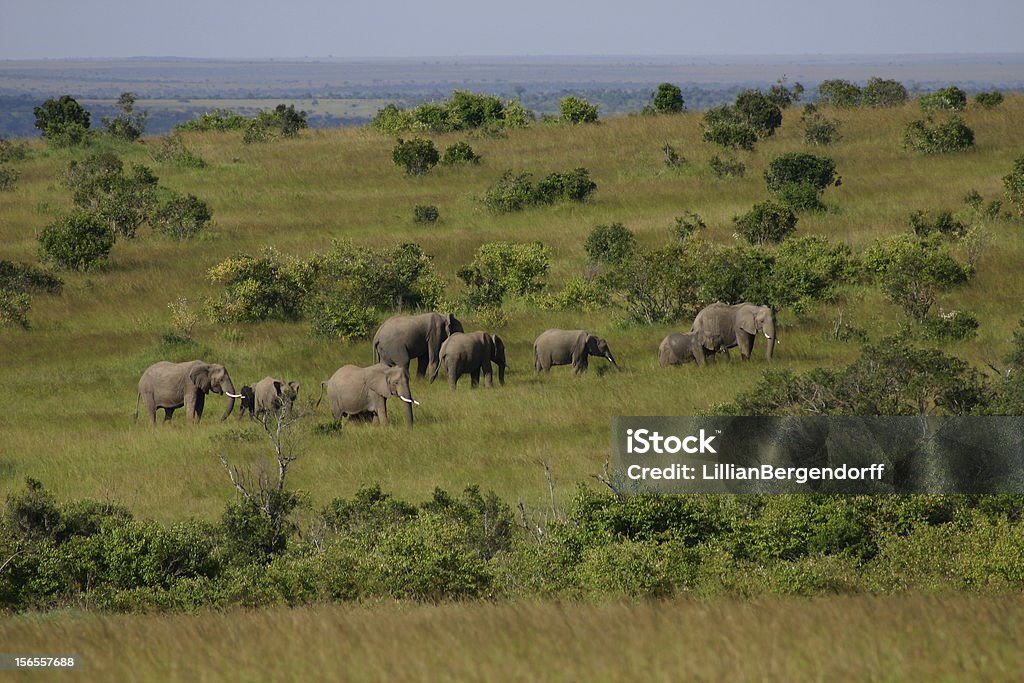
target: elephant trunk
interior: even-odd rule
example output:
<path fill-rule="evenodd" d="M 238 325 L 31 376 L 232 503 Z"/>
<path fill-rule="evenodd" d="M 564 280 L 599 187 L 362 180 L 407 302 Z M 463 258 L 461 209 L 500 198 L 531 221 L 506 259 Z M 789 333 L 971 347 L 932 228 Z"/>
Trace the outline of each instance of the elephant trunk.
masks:
<path fill-rule="evenodd" d="M 766 358 L 769 362 L 772 360 L 774 348 L 777 340 L 774 314 L 766 323 L 763 328 L 763 333 L 766 338 Z"/>
<path fill-rule="evenodd" d="M 403 401 L 405 409 L 406 419 L 407 424 L 410 428 L 413 427 L 414 422 L 413 407 L 413 402 L 407 402 Z"/>
<path fill-rule="evenodd" d="M 776 340 L 774 336 L 767 340 L 766 359 L 769 361 L 771 361 L 773 357 L 773 353 L 776 342 Z"/>
<path fill-rule="evenodd" d="M 229 377 L 226 377 L 221 384 L 221 390 L 228 396 L 229 400 L 228 405 L 221 419 L 226 420 L 228 416 L 230 416 L 233 411 L 235 404 L 235 397 L 238 396 Z"/>

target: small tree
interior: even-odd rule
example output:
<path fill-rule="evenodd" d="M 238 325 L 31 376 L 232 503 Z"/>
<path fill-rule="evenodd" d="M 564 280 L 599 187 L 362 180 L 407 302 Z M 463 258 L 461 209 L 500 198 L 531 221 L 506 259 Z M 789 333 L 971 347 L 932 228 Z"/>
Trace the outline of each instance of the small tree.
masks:
<path fill-rule="evenodd" d="M 420 224 L 428 224 L 437 222 L 439 219 L 439 211 L 436 205 L 414 205 L 413 222 Z"/>
<path fill-rule="evenodd" d="M 479 163 L 481 158 L 472 148 L 468 143 L 460 141 L 452 144 L 446 148 L 439 162 L 444 165 L 456 165 L 473 163 L 474 164 Z"/>
<path fill-rule="evenodd" d="M 804 106 L 801 121 L 804 127 L 804 140 L 806 144 L 821 145 L 829 145 L 841 139 L 838 121 L 826 118 L 813 103 L 809 103 Z"/>
<path fill-rule="evenodd" d="M 737 159 L 729 158 L 724 158 L 714 155 L 708 160 L 708 165 L 713 175 L 719 179 L 727 177 L 744 177 L 746 168 L 744 164 Z"/>
<path fill-rule="evenodd" d="M 169 196 L 156 211 L 153 217 L 153 226 L 155 230 L 170 237 L 181 240 L 190 239 L 203 230 L 212 218 L 212 214 L 207 204 L 192 194 L 182 194 L 169 190 Z"/>
<path fill-rule="evenodd" d="M 757 90 L 748 89 L 740 92 L 736 97 L 733 108 L 742 121 L 755 130 L 759 137 L 771 137 L 782 122 L 782 112 L 780 106 L 763 93 Z"/>
<path fill-rule="evenodd" d="M 782 76 L 775 84 L 771 86 L 767 94 L 767 99 L 781 109 L 785 109 L 799 101 L 805 89 L 803 85 L 795 82 L 791 88 L 786 85 L 787 80 L 786 76 Z"/>
<path fill-rule="evenodd" d="M 754 205 L 750 211 L 733 219 L 738 233 L 751 244 L 762 245 L 780 242 L 795 231 L 798 216 L 787 206 L 769 201 Z"/>
<path fill-rule="evenodd" d="M 87 132 L 90 126 L 90 114 L 73 98 L 68 94 L 56 99 L 49 99 L 33 109 L 35 117 L 35 127 L 41 131 L 43 137 L 62 146 L 68 146 L 81 143 L 87 136 Z"/>
<path fill-rule="evenodd" d="M 43 259 L 51 261 L 64 269 L 86 271 L 106 261 L 115 242 L 115 234 L 104 220 L 90 211 L 76 210 L 63 216 L 43 229 L 39 236 Z"/>
<path fill-rule="evenodd" d="M 598 121 L 598 107 L 592 104 L 585 99 L 570 95 L 563 98 L 560 102 L 560 116 L 562 121 L 572 124 L 590 123 Z"/>
<path fill-rule="evenodd" d="M 979 92 L 974 99 L 975 103 L 980 107 L 986 109 L 992 109 L 1000 105 L 1004 100 L 1004 96 L 998 89 L 986 92 Z"/>
<path fill-rule="evenodd" d="M 764 175 L 768 190 L 790 207 L 797 209 L 819 210 L 824 207 L 820 200 L 821 193 L 830 185 L 839 185 L 841 181 L 836 175 L 834 162 L 830 157 L 794 152 L 781 155 L 772 160 Z"/>
<path fill-rule="evenodd" d="M 902 105 L 906 102 L 908 95 L 906 88 L 898 81 L 873 77 L 868 80 L 862 91 L 862 103 L 867 106 L 874 107 L 890 107 Z"/>
<path fill-rule="evenodd" d="M 678 241 L 682 242 L 702 231 L 706 229 L 706 223 L 700 215 L 694 212 L 687 211 L 683 215 L 679 216 L 674 219 L 674 225 L 671 229 L 672 234 Z"/>
<path fill-rule="evenodd" d="M 15 188 L 19 175 L 16 169 L 11 168 L 4 164 L 0 163 L 0 191 L 9 191 Z"/>
<path fill-rule="evenodd" d="M 584 244 L 584 250 L 588 256 L 588 260 L 594 263 L 602 263 L 612 265 L 618 264 L 630 257 L 636 248 L 636 239 L 632 232 L 621 223 L 617 222 L 606 225 L 598 225 L 591 230 Z"/>
<path fill-rule="evenodd" d="M 960 265 L 936 240 L 922 241 L 913 236 L 904 234 L 877 240 L 863 252 L 862 261 L 866 272 L 870 273 L 892 303 L 899 305 L 911 319 L 924 323 L 939 292 L 967 281 L 972 273 L 971 268 Z"/>
<path fill-rule="evenodd" d="M 658 113 L 680 113 L 685 111 L 685 105 L 681 89 L 676 85 L 669 83 L 661 83 L 652 94 L 652 102 L 654 111 Z"/>
<path fill-rule="evenodd" d="M 550 262 L 550 250 L 540 242 L 525 243 L 495 242 L 485 244 L 478 248 L 472 262 L 457 271 L 457 275 L 467 286 L 467 303 L 476 308 L 499 307 L 506 296 L 522 296 L 539 292 L 543 289 Z"/>
<path fill-rule="evenodd" d="M 416 137 L 409 140 L 398 139 L 397 143 L 393 149 L 392 158 L 395 164 L 404 168 L 407 175 L 417 176 L 425 174 L 439 162 L 440 154 L 432 141 Z"/>
<path fill-rule="evenodd" d="M 1003 177 L 1003 183 L 1006 190 L 1006 195 L 1011 203 L 1015 205 L 1019 216 L 1024 216 L 1024 156 L 1017 158 L 1010 173 Z"/>
<path fill-rule="evenodd" d="M 964 151 L 974 146 L 974 133 L 959 116 L 954 116 L 944 123 L 938 124 L 931 127 L 924 121 L 916 120 L 909 123 L 904 131 L 903 146 L 923 154 L 937 154 Z"/>
<path fill-rule="evenodd" d="M 840 108 L 850 108 L 858 106 L 861 102 L 862 92 L 860 87 L 849 81 L 838 79 L 832 79 L 821 82 L 818 90 L 820 100 L 825 104 Z"/>
<path fill-rule="evenodd" d="M 749 151 L 753 150 L 758 138 L 757 132 L 748 124 L 739 122 L 717 121 L 705 127 L 703 134 L 704 141 L 712 143 L 724 148 L 731 149 L 737 148 Z"/>
<path fill-rule="evenodd" d="M 118 113 L 116 117 L 103 117 L 102 122 L 111 136 L 129 141 L 135 141 L 143 134 L 148 116 L 147 112 L 135 109 L 136 95 L 130 92 L 125 92 L 120 95 L 117 103 Z"/>
<path fill-rule="evenodd" d="M 944 111 L 957 112 L 962 111 L 966 108 L 967 102 L 967 97 L 963 90 L 955 86 L 950 86 L 922 96 L 918 100 L 919 105 L 925 113 L 931 113 L 937 111 Z"/>

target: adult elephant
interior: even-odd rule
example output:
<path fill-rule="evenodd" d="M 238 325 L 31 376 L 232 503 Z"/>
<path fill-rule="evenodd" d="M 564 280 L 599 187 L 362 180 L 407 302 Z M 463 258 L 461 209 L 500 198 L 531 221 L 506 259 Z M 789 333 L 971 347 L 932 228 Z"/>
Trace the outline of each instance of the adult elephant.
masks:
<path fill-rule="evenodd" d="M 584 330 L 549 329 L 542 333 L 534 342 L 535 360 L 535 367 L 537 371 L 549 372 L 552 366 L 572 364 L 574 375 L 584 372 L 588 366 L 588 357 L 592 355 L 607 358 L 617 370 L 619 368 L 606 341 Z"/>
<path fill-rule="evenodd" d="M 284 407 L 293 405 L 297 399 L 299 387 L 299 383 L 294 381 L 287 382 L 267 376 L 258 382 L 250 389 L 251 395 L 246 391 L 247 387 L 243 387 L 242 411 L 248 413 L 258 419 L 268 412 L 277 413 Z"/>
<path fill-rule="evenodd" d="M 692 361 L 699 362 L 702 366 L 704 363 L 704 353 L 696 334 L 690 333 L 671 333 L 660 343 L 658 355 L 659 366 L 677 365 Z"/>
<path fill-rule="evenodd" d="M 402 366 L 408 371 L 412 358 L 418 359 L 417 376 L 426 377 L 429 368 L 432 378 L 435 374 L 441 346 L 450 335 L 464 331 L 461 323 L 451 314 L 445 315 L 435 312 L 410 316 L 395 316 L 385 321 L 377 331 L 373 339 L 373 362 Z"/>
<path fill-rule="evenodd" d="M 471 333 L 454 333 L 442 344 L 439 356 L 439 362 L 430 378 L 432 382 L 436 376 L 438 368 L 443 366 L 451 389 L 455 390 L 460 377 L 465 374 L 470 374 L 472 387 L 477 387 L 482 371 L 486 387 L 493 388 L 493 373 L 492 362 L 497 365 L 499 383 L 504 386 L 507 363 L 504 344 L 501 338 L 483 331 Z"/>
<path fill-rule="evenodd" d="M 177 408 L 185 407 L 187 419 L 198 423 L 203 415 L 206 393 L 226 394 L 230 399 L 222 420 L 232 413 L 235 399 L 243 397 L 236 393 L 227 370 L 223 365 L 206 363 L 200 360 L 180 363 L 163 361 L 153 364 L 143 374 L 138 385 L 137 416 L 139 400 L 145 405 L 151 425 L 156 423 L 156 409 L 164 408 L 164 422 L 169 421 Z"/>
<path fill-rule="evenodd" d="M 380 363 L 365 368 L 353 365 L 347 365 L 339 368 L 325 384 L 326 392 L 332 413 L 337 420 L 345 416 L 355 420 L 388 424 L 387 400 L 391 395 L 400 398 L 405 404 L 407 425 L 412 427 L 414 422 L 412 405 L 419 404 L 412 396 L 407 368 Z"/>
<path fill-rule="evenodd" d="M 697 356 L 698 363 L 703 365 L 706 354 L 738 347 L 742 358 L 749 361 L 757 334 L 762 332 L 767 340 L 766 358 L 771 361 L 776 341 L 776 319 L 774 310 L 769 306 L 761 306 L 746 302 L 733 305 L 718 303 L 711 304 L 698 313 L 691 328 L 691 333 L 697 335 L 700 341 L 700 346 L 705 353 Z"/>

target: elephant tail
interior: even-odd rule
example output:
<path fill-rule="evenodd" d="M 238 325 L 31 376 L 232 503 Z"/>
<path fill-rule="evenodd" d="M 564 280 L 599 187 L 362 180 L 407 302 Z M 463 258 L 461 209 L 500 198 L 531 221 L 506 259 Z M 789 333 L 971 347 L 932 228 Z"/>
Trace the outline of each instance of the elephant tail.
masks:
<path fill-rule="evenodd" d="M 375 338 L 372 343 L 373 357 L 373 363 L 377 364 L 381 362 L 381 356 L 378 344 L 378 340 Z"/>
<path fill-rule="evenodd" d="M 137 421 L 139 413 L 139 404 L 141 400 L 141 391 L 137 396 L 136 410 L 135 411 L 134 420 Z"/>
<path fill-rule="evenodd" d="M 318 408 L 323 397 L 324 392 L 325 390 L 326 382 L 321 382 L 321 391 L 317 401 L 314 407 L 314 410 Z"/>

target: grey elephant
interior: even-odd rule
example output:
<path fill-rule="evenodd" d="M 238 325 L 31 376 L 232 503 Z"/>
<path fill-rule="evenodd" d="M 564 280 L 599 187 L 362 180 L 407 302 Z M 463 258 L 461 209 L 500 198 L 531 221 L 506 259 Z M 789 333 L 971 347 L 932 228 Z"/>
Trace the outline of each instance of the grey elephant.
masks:
<path fill-rule="evenodd" d="M 606 341 L 584 330 L 549 329 L 542 333 L 534 342 L 535 360 L 535 367 L 537 371 L 549 372 L 552 366 L 572 364 L 574 375 L 586 371 L 588 364 L 588 357 L 592 355 L 607 358 L 616 369 L 620 369 Z"/>
<path fill-rule="evenodd" d="M 243 387 L 242 392 L 242 406 L 240 415 L 246 413 L 258 419 L 267 413 L 277 413 L 284 407 L 293 405 L 298 396 L 299 383 L 294 381 L 287 382 L 267 376 L 258 382 L 253 388 Z"/>
<path fill-rule="evenodd" d="M 492 362 L 497 365 L 499 384 L 504 385 L 507 365 L 504 343 L 501 338 L 483 331 L 471 333 L 454 333 L 442 344 L 439 356 L 439 361 L 430 379 L 432 383 L 439 367 L 443 367 L 447 376 L 450 388 L 455 391 L 459 378 L 465 374 L 470 374 L 472 387 L 478 387 L 481 371 L 487 388 L 493 387 L 493 373 Z"/>
<path fill-rule="evenodd" d="M 671 333 L 663 339 L 659 347 L 658 358 L 659 366 L 664 367 L 671 365 L 678 365 L 692 361 L 704 363 L 704 351 L 701 347 L 698 336 L 692 333 Z"/>
<path fill-rule="evenodd" d="M 691 328 L 691 333 L 697 335 L 700 341 L 700 347 L 706 353 L 697 355 L 697 364 L 704 365 L 704 356 L 735 347 L 739 347 L 741 358 L 749 361 L 757 334 L 762 332 L 767 340 L 766 359 L 772 360 L 774 348 L 777 342 L 775 311 L 769 306 L 761 306 L 750 303 L 743 303 L 732 305 L 721 303 L 714 303 L 701 310 L 697 315 Z"/>
<path fill-rule="evenodd" d="M 431 377 L 435 376 L 441 345 L 452 334 L 464 331 L 461 323 L 451 314 L 445 315 L 435 312 L 410 316 L 394 316 L 383 323 L 374 336 L 373 341 L 373 362 L 402 366 L 408 371 L 412 358 L 418 359 L 417 376 L 426 377 L 429 369 Z"/>
<path fill-rule="evenodd" d="M 138 418 L 138 405 L 140 401 L 145 405 L 151 424 L 155 424 L 157 408 L 164 408 L 164 422 L 169 421 L 177 408 L 185 407 L 188 420 L 199 422 L 203 413 L 206 394 L 210 392 L 227 395 L 230 400 L 222 420 L 232 413 L 235 399 L 243 397 L 236 393 L 227 369 L 222 365 L 196 360 L 180 363 L 162 361 L 150 366 L 143 374 L 139 382 L 136 414 Z"/>
<path fill-rule="evenodd" d="M 365 368 L 349 364 L 339 368 L 324 385 L 332 413 L 337 420 L 347 416 L 352 420 L 388 424 L 387 399 L 392 396 L 399 397 L 405 404 L 407 425 L 412 427 L 414 422 L 412 406 L 420 404 L 412 396 L 407 368 L 380 363 Z"/>

